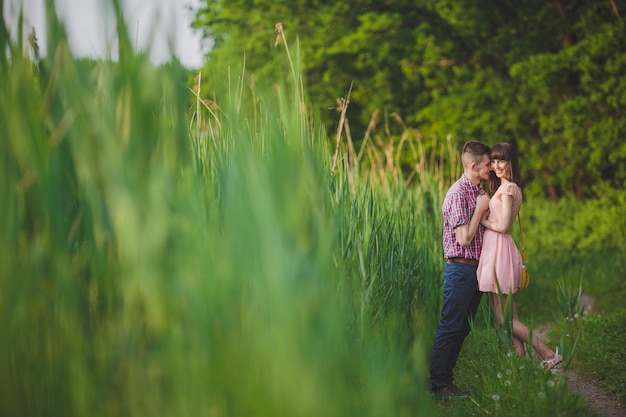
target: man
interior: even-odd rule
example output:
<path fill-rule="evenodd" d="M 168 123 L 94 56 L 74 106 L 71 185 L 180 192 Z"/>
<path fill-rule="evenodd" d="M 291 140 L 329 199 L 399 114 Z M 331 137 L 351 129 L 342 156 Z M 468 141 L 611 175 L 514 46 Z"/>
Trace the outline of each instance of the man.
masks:
<path fill-rule="evenodd" d="M 476 271 L 480 254 L 484 229 L 480 224 L 480 220 L 488 209 L 489 198 L 480 186 L 481 180 L 487 180 L 490 170 L 489 147 L 479 142 L 471 141 L 464 145 L 461 157 L 464 173 L 448 190 L 442 208 L 444 221 L 443 232 L 443 245 L 446 262 L 444 268 L 444 289 L 442 314 L 437 329 L 430 362 L 430 375 L 431 389 L 436 399 L 450 399 L 468 397 L 467 393 L 453 384 L 453 372 L 464 341 L 470 330 L 470 322 L 475 316 L 482 294 L 478 289 Z"/>

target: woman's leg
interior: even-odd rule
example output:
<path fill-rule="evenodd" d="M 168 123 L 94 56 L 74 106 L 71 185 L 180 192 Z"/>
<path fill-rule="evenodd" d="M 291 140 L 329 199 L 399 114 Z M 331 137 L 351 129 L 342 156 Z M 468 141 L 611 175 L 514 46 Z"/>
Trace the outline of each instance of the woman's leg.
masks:
<path fill-rule="evenodd" d="M 525 356 L 526 354 L 526 348 L 524 342 L 518 338 L 514 336 L 513 337 L 513 341 L 515 352 L 516 352 L 518 356 Z"/>
<path fill-rule="evenodd" d="M 521 342 L 532 343 L 532 346 L 537 352 L 543 360 L 547 360 L 552 359 L 556 353 L 549 348 L 537 337 L 533 336 L 527 326 L 522 323 L 518 318 L 514 300 L 511 300 L 511 304 L 513 309 L 513 314 L 512 327 L 515 347 L 518 354 L 517 345 L 514 339 L 517 339 Z M 504 322 L 504 317 L 502 309 L 508 304 L 508 295 L 492 293 L 491 295 L 495 313 L 499 325 L 502 326 Z"/>
<path fill-rule="evenodd" d="M 494 312 L 498 325 L 502 327 L 504 320 L 502 309 L 502 305 L 506 305 L 507 300 L 505 296 L 503 297 L 498 296 L 496 293 L 491 293 L 491 301 Z M 513 341 L 515 352 L 520 356 L 524 356 L 526 349 L 523 340 L 520 339 L 513 335 Z"/>
<path fill-rule="evenodd" d="M 516 352 L 519 356 L 524 356 L 527 354 L 526 343 L 521 339 L 514 335 L 513 334 L 513 339 L 514 345 Z M 513 302 L 513 307 L 514 319 L 518 319 L 518 318 L 516 306 Z M 531 352 L 532 354 L 532 350 L 531 348 Z"/>

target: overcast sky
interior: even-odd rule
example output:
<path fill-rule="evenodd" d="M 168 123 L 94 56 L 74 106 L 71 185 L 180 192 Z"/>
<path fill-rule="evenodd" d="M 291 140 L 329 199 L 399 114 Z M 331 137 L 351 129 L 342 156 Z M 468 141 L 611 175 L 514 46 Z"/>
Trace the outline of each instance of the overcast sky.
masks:
<path fill-rule="evenodd" d="M 30 32 L 30 28 L 34 26 L 42 53 L 46 54 L 45 45 L 45 11 L 44 4 L 51 5 L 56 4 L 58 14 L 65 23 L 70 45 L 75 56 L 104 57 L 116 57 L 116 34 L 110 0 L 33 0 L 5 0 L 3 14 L 11 31 L 15 35 L 18 11 L 23 8 L 25 17 L 24 24 L 25 32 Z M 122 0 L 129 32 L 139 50 L 150 50 L 151 59 L 156 63 L 161 63 L 169 60 L 172 54 L 176 55 L 184 65 L 190 68 L 199 68 L 203 62 L 200 37 L 199 33 L 192 31 L 190 24 L 193 19 L 192 13 L 188 11 L 189 5 L 196 9 L 202 0 Z"/>

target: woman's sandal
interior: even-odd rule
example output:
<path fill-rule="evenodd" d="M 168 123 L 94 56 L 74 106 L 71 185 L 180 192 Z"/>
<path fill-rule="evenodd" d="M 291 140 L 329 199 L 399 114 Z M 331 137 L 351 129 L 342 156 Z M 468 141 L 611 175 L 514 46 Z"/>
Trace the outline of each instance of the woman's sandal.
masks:
<path fill-rule="evenodd" d="M 547 370 L 549 371 L 554 369 L 558 369 L 562 364 L 563 358 L 558 352 L 558 347 L 556 347 L 556 352 L 553 358 L 546 360 L 542 361 L 541 365 Z"/>

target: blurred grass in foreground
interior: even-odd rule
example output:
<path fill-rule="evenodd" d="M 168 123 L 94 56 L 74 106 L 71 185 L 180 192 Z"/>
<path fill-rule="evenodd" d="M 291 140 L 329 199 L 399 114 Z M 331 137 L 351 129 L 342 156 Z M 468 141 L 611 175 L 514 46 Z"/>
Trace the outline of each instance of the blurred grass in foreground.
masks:
<path fill-rule="evenodd" d="M 120 62 L 74 60 L 61 36 L 38 66 L 20 55 L 21 46 L 2 45 L 13 50 L 0 64 L 1 150 L 3 168 L 0 187 L 6 197 L 1 207 L 0 330 L 6 341 L 0 344 L 0 415 L 189 415 L 326 416 L 430 414 L 433 406 L 423 385 L 424 359 L 414 342 L 413 314 L 421 298 L 411 282 L 428 259 L 416 259 L 415 226 L 388 214 L 393 206 L 365 186 L 361 194 L 350 191 L 345 177 L 331 177 L 320 131 L 301 116 L 298 92 L 260 92 L 245 89 L 244 77 L 232 81 L 237 89 L 218 93 L 219 103 L 203 102 L 192 118 L 185 71 L 174 63 L 155 68 L 144 56 L 133 54 L 127 34 L 120 29 Z M 352 280 L 347 271 L 362 271 Z M 388 272 L 378 257 L 394 268 Z"/>

